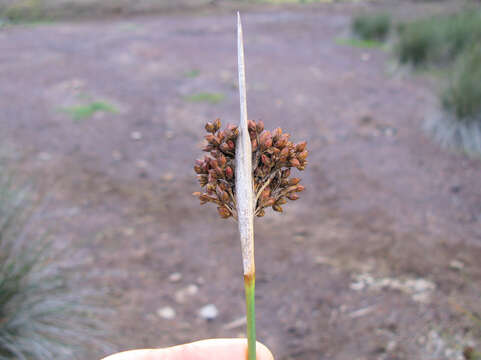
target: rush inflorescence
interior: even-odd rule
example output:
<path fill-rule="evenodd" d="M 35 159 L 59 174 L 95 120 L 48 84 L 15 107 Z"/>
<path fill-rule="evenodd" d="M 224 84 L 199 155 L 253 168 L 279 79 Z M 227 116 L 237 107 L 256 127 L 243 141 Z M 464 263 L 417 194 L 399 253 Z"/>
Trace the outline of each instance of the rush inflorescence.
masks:
<path fill-rule="evenodd" d="M 264 129 L 264 122 L 249 120 L 248 127 L 252 148 L 252 163 L 254 194 L 256 195 L 255 204 L 255 215 L 261 217 L 265 215 L 265 209 L 269 207 L 278 212 L 283 212 L 282 206 L 289 200 L 293 201 L 299 198 L 298 193 L 304 190 L 304 186 L 300 185 L 300 178 L 291 177 L 291 167 L 302 171 L 306 168 L 308 152 L 306 148 L 306 141 L 296 144 L 288 140 L 291 135 L 282 132 L 280 127 L 271 132 Z M 217 210 L 222 218 L 232 217 L 237 220 L 235 189 L 235 161 L 236 141 L 240 131 L 235 125 L 228 125 L 224 130 L 220 130 L 221 122 L 217 118 L 213 123 L 209 122 L 204 126 L 208 133 L 205 137 L 207 143 L 203 150 L 208 153 L 202 160 L 196 160 L 194 169 L 197 174 L 198 180 L 205 192 L 195 192 L 194 195 L 199 198 L 201 205 L 210 202 L 217 204 Z"/>

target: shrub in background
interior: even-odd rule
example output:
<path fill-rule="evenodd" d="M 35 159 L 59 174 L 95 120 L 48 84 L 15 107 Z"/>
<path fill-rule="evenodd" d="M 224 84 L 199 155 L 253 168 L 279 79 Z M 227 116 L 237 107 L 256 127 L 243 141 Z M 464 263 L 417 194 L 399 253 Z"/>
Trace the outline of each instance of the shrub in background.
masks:
<path fill-rule="evenodd" d="M 27 23 L 39 21 L 43 21 L 48 19 L 48 12 L 47 7 L 44 0 L 18 0 L 20 1 L 15 1 L 10 4 L 0 4 L 0 19 L 2 18 L 6 20 L 11 23 Z"/>
<path fill-rule="evenodd" d="M 104 345 L 96 338 L 101 338 L 97 309 L 88 304 L 83 287 L 73 283 L 64 273 L 67 268 L 60 252 L 53 249 L 45 240 L 35 238 L 31 230 L 33 210 L 28 190 L 15 186 L 11 177 L 6 174 L 4 169 L 0 167 L 0 360 L 88 359 L 92 346 L 103 352 L 99 347 Z"/>
<path fill-rule="evenodd" d="M 442 106 L 442 112 L 439 118 L 431 119 L 427 124 L 428 130 L 444 145 L 457 147 L 471 154 L 476 154 L 481 155 L 481 47 L 478 45 L 465 49 L 456 62 L 451 72 L 450 81 L 440 95 Z"/>
<path fill-rule="evenodd" d="M 364 40 L 372 40 L 381 41 L 385 40 L 390 31 L 391 25 L 391 18 L 389 14 L 384 13 L 380 14 L 359 15 L 354 18 L 351 25 L 352 32 Z"/>
<path fill-rule="evenodd" d="M 395 48 L 399 61 L 404 64 L 411 64 L 415 66 L 438 64 L 444 65 L 453 62 L 463 50 L 472 46 L 474 42 L 481 38 L 481 8 L 475 8 L 462 11 L 456 14 L 440 16 L 435 16 L 403 24 L 398 29 L 399 36 Z"/>

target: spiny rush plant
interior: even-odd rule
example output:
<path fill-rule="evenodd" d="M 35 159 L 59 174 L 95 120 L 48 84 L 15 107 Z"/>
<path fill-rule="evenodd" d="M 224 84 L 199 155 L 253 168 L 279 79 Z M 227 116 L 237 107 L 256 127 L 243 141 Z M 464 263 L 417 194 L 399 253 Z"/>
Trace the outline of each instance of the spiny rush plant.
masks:
<path fill-rule="evenodd" d="M 304 170 L 307 164 L 307 159 L 306 141 L 296 144 L 289 140 L 289 134 L 283 132 L 280 127 L 271 132 L 264 129 L 264 122 L 249 120 L 247 126 L 251 153 L 250 182 L 239 181 L 239 153 L 235 150 L 240 148 L 242 142 L 239 128 L 234 125 L 229 125 L 221 131 L 221 120 L 217 119 L 212 123 L 207 123 L 205 127 L 208 133 L 205 137 L 207 144 L 202 150 L 210 154 L 195 162 L 194 168 L 200 184 L 204 191 L 193 193 L 199 198 L 201 205 L 210 202 L 216 204 L 219 215 L 222 219 L 233 218 L 239 222 L 244 265 L 244 278 L 246 297 L 248 349 L 248 360 L 255 360 L 255 305 L 254 301 L 255 287 L 255 274 L 253 236 L 253 216 L 264 217 L 266 209 L 271 207 L 274 211 L 283 212 L 282 206 L 289 200 L 294 201 L 299 198 L 298 193 L 304 190 L 304 186 L 300 184 L 300 178 L 291 177 L 291 169 Z M 247 193 L 248 200 L 247 207 L 243 207 L 240 203 L 238 195 L 241 187 L 252 187 L 251 191 Z M 241 218 L 242 213 L 248 215 Z"/>
<path fill-rule="evenodd" d="M 272 133 L 264 129 L 264 123 L 260 121 L 247 120 L 247 112 L 244 49 L 241 20 L 238 12 L 237 20 L 238 24 L 238 64 L 240 111 L 240 126 L 229 125 L 222 131 L 219 118 L 205 126 L 208 133 L 205 137 L 207 143 L 203 150 L 209 153 L 203 160 L 197 160 L 194 169 L 197 174 L 199 182 L 204 191 L 194 193 L 203 205 L 208 202 L 216 204 L 219 215 L 225 219 L 232 217 L 238 222 L 242 253 L 247 319 L 247 360 L 256 360 L 255 295 L 254 228 L 254 216 L 261 217 L 265 215 L 265 209 L 271 207 L 274 211 L 283 212 L 282 206 L 289 200 L 293 201 L 298 199 L 297 193 L 304 190 L 299 178 L 291 178 L 291 167 L 303 171 L 307 164 L 306 142 L 295 144 L 289 141 L 289 134 L 282 132 L 281 128 L 276 128 Z"/>
<path fill-rule="evenodd" d="M 27 190 L 14 186 L 14 180 L 0 167 L 0 360 L 8 360 L 83 359 L 87 358 L 91 347 L 103 346 L 99 340 L 102 336 L 99 330 L 101 322 L 95 307 L 86 304 L 84 289 L 73 285 L 63 272 L 67 270 L 61 260 L 59 252 L 53 249 L 45 240 L 32 238 L 32 232 L 28 229 L 32 222 L 32 208 Z M 102 351 L 110 349 L 105 347 Z"/>

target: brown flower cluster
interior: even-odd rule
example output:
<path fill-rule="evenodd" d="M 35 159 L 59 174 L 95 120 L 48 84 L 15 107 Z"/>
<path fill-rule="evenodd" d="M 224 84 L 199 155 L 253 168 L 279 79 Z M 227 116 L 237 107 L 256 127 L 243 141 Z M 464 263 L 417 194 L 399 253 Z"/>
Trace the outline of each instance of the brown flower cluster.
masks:
<path fill-rule="evenodd" d="M 263 121 L 248 120 L 248 128 L 252 146 L 252 159 L 255 200 L 255 216 L 262 217 L 265 213 L 265 208 L 272 207 L 274 211 L 283 212 L 282 205 L 286 204 L 287 200 L 296 201 L 299 197 L 297 193 L 304 190 L 299 178 L 291 177 L 291 167 L 303 171 L 307 164 L 306 159 L 308 155 L 305 141 L 298 144 L 289 141 L 289 134 L 283 133 L 280 127 L 271 132 L 264 129 Z M 220 130 L 221 122 L 217 118 L 213 123 L 207 123 L 205 127 L 208 133 L 205 137 L 207 144 L 202 150 L 209 153 L 201 160 L 196 160 L 194 168 L 201 186 L 205 188 L 205 192 L 195 192 L 194 195 L 198 197 L 203 205 L 208 202 L 217 203 L 219 215 L 223 218 L 233 217 L 237 220 L 235 190 L 235 154 L 236 142 L 239 132 L 237 126 L 228 125 L 224 130 Z"/>

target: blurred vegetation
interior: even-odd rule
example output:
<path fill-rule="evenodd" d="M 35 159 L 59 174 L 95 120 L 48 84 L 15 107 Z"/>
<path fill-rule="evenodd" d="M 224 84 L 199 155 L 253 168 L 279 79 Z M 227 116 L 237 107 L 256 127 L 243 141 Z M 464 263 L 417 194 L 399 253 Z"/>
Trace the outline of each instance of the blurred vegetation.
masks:
<path fill-rule="evenodd" d="M 226 97 L 222 94 L 220 93 L 216 93 L 200 92 L 202 93 L 198 93 L 187 96 L 184 97 L 185 100 L 191 102 L 206 102 L 212 104 L 216 104 L 222 101 Z"/>
<path fill-rule="evenodd" d="M 443 107 L 448 111 L 453 113 L 460 121 L 467 122 L 477 122 L 481 124 L 481 46 L 474 46 L 476 47 L 466 49 L 462 52 L 452 70 L 449 84 L 441 95 Z"/>
<path fill-rule="evenodd" d="M 23 23 L 29 23 L 41 21 L 46 21 L 50 19 L 50 15 L 48 14 L 48 10 L 43 0 L 23 0 L 4 5 L 0 7 L 0 17 L 9 22 L 14 24 Z"/>
<path fill-rule="evenodd" d="M 415 66 L 439 64 L 448 64 L 455 60 L 458 55 L 466 48 L 472 47 L 475 42 L 480 41 L 481 37 L 481 7 L 467 9 L 458 13 L 441 16 L 434 16 L 399 25 L 399 37 L 395 47 L 398 58 L 401 63 L 405 64 L 409 63 Z"/>
<path fill-rule="evenodd" d="M 471 6 L 453 14 L 433 16 L 402 24 L 398 28 L 398 38 L 394 47 L 397 58 L 401 64 L 409 64 L 417 68 L 428 69 L 431 74 L 437 74 L 440 84 L 439 100 L 441 105 L 440 115 L 435 119 L 430 119 L 426 126 L 429 132 L 443 145 L 460 149 L 472 155 L 481 155 L 481 7 Z"/>
<path fill-rule="evenodd" d="M 94 101 L 84 105 L 79 105 L 61 109 L 71 115 L 72 118 L 76 121 L 80 121 L 80 120 L 92 117 L 95 113 L 100 112 L 104 112 L 117 113 L 118 111 L 114 106 L 105 102 L 101 101 Z"/>
<path fill-rule="evenodd" d="M 107 16 L 126 16 L 134 14 L 149 14 L 185 11 L 197 11 L 222 6 L 235 10 L 258 4 L 294 4 L 327 3 L 341 1 L 348 2 L 357 0 L 174 0 L 145 0 L 141 1 L 121 0 L 0 0 L 0 23 L 23 24 L 40 23 L 60 19 L 83 18 L 103 18 Z"/>
<path fill-rule="evenodd" d="M 383 43 L 379 41 L 373 40 L 365 40 L 354 38 L 338 38 L 334 41 L 339 45 L 346 45 L 359 48 L 371 49 L 372 48 L 378 48 L 383 46 Z"/>
<path fill-rule="evenodd" d="M 68 267 L 65 263 L 66 258 L 43 238 L 36 237 L 30 228 L 33 222 L 34 209 L 28 189 L 18 186 L 12 177 L 7 174 L 6 169 L 0 166 L 0 360 L 87 359 L 91 347 L 102 346 L 101 342 L 93 339 L 101 336 L 99 329 L 100 322 L 96 308 L 87 304 L 87 297 L 79 284 L 75 284 L 64 274 Z"/>
<path fill-rule="evenodd" d="M 195 78 L 199 76 L 200 74 L 200 70 L 197 69 L 193 69 L 184 73 L 184 76 L 188 78 Z"/>
<path fill-rule="evenodd" d="M 351 28 L 354 34 L 356 34 L 360 39 L 368 41 L 384 41 L 388 35 L 390 31 L 391 27 L 391 18 L 389 14 L 385 13 L 379 14 L 371 14 L 359 15 L 354 18 L 351 25 Z"/>
<path fill-rule="evenodd" d="M 450 71 L 449 80 L 440 94 L 440 98 L 442 109 L 440 115 L 432 119 L 427 122 L 427 130 L 444 146 L 460 149 L 471 155 L 481 156 L 481 51 L 479 45 L 472 48 L 468 48 L 463 51 Z"/>

